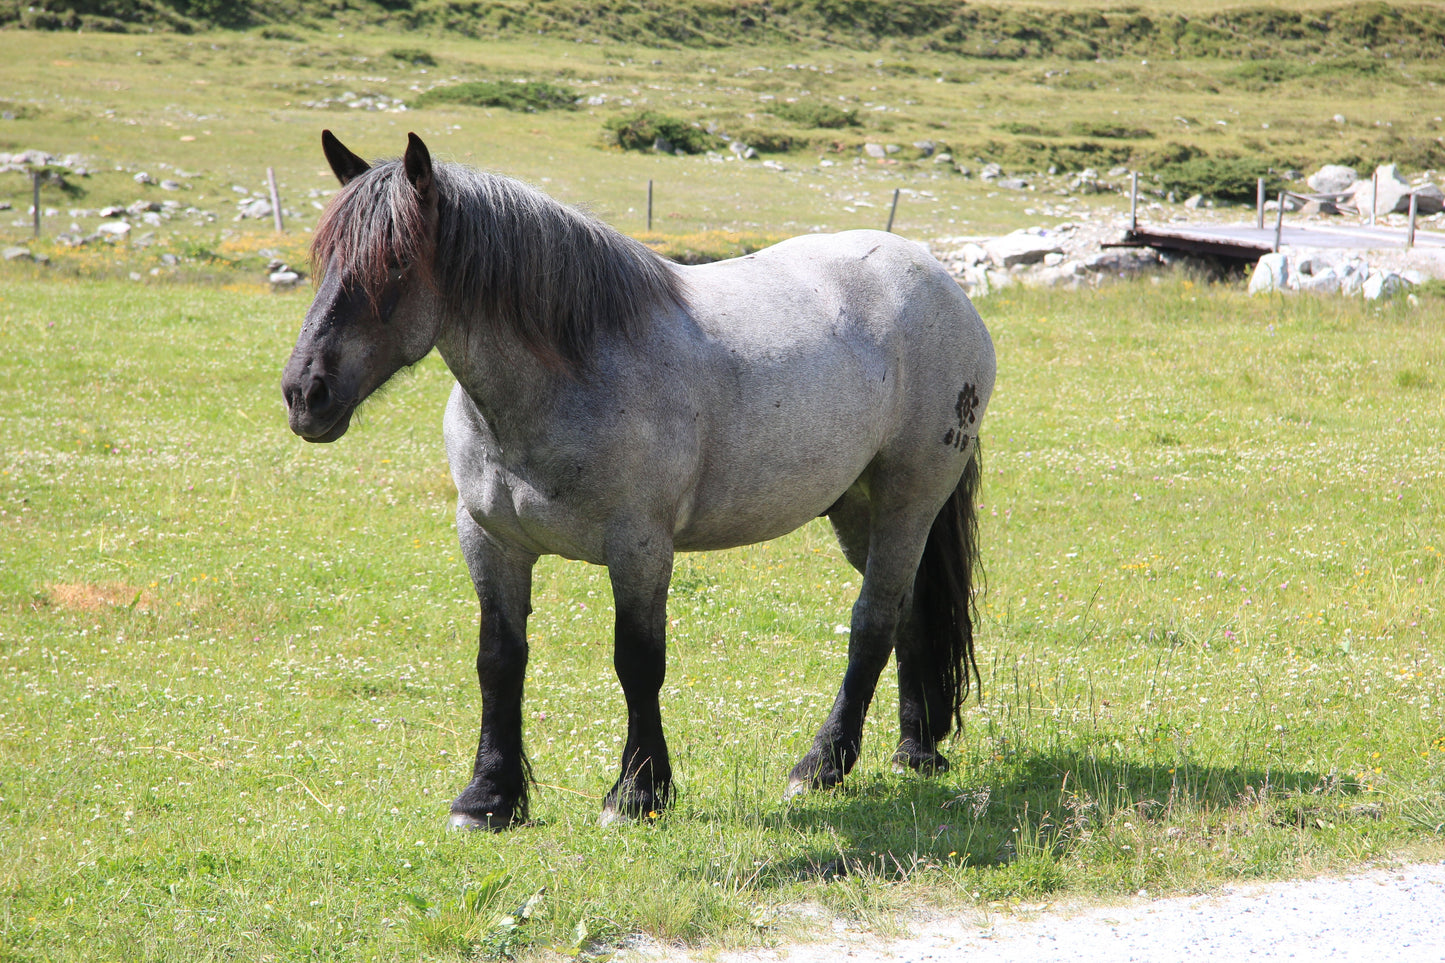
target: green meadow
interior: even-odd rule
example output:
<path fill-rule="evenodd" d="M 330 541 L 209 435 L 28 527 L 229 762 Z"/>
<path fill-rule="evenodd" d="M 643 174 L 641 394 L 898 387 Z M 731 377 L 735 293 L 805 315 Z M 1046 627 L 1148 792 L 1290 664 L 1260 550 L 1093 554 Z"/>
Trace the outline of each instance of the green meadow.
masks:
<path fill-rule="evenodd" d="M 0 171 L 0 240 L 49 259 L 0 262 L 0 961 L 95 960 L 604 958 L 633 935 L 702 948 L 773 945 L 829 934 L 831 920 L 896 934 L 921 910 L 961 916 L 1445 856 L 1445 666 L 1441 662 L 1445 287 L 1431 283 L 1393 301 L 1246 297 L 1242 283 L 1183 272 L 1072 293 L 1006 288 L 978 301 L 998 348 L 1000 378 L 983 429 L 981 685 L 937 779 L 891 772 L 897 698 L 890 674 L 871 709 L 863 756 L 844 788 L 783 801 L 786 775 L 828 710 L 845 665 L 845 622 L 859 583 L 821 521 L 767 545 L 677 559 L 663 707 L 677 778 L 677 805 L 654 822 L 602 829 L 596 817 L 619 762 L 625 710 L 611 664 L 611 592 L 603 569 L 543 559 L 535 580 L 525 724 L 535 779 L 531 824 L 500 835 L 447 832 L 447 805 L 468 779 L 481 707 L 474 675 L 476 602 L 451 530 L 455 501 L 439 429 L 450 377 L 435 354 L 394 380 L 336 445 L 308 446 L 287 431 L 278 380 L 311 292 L 266 288 L 269 260 L 305 267 L 307 237 L 334 184 L 318 149 L 323 126 L 366 156 L 395 155 L 415 129 L 439 156 L 519 176 L 680 258 L 716 257 L 804 231 L 882 226 L 897 188 L 899 232 L 924 240 L 1115 216 L 1120 194 L 1060 194 L 1088 156 L 1138 169 L 1167 217 L 1166 178 L 1397 160 L 1408 173 L 1442 166 L 1434 105 L 1444 80 L 1432 5 L 1270 3 L 1190 26 L 1186 4 L 995 3 L 990 33 L 951 36 L 934 0 L 890 6 L 900 19 L 855 29 L 860 4 L 783 2 L 758 40 L 722 6 L 690 2 L 664 37 L 652 3 L 602 4 L 589 22 L 563 2 L 305 5 L 294 22 L 260 2 L 247 23 L 175 20 L 177 5 L 116 2 L 89 17 L 149 10 L 159 21 L 19 31 L 34 10 L 0 9 L 0 150 L 82 154 L 91 173 L 42 185 L 43 237 L 30 238 L 28 177 Z M 768 146 L 751 161 L 623 148 L 648 110 Z M 94 231 L 101 206 L 174 200 L 119 242 L 64 243 L 58 234 Z M 236 199 L 261 192 L 270 166 L 289 212 L 285 231 L 236 215 Z M 976 176 L 987 160 L 1029 177 L 1033 191 L 999 191 Z M 1074 17 L 1045 50 L 1029 17 Z M 402 112 L 346 106 L 343 94 L 408 101 Z M 1368 26 L 1376 50 L 1348 49 L 1339 24 Z M 1138 26 L 1140 15 L 1176 24 L 1168 45 Z M 925 139 L 956 158 L 950 167 L 912 145 Z M 645 233 L 647 181 L 657 189 L 653 232 Z M 559 88 L 583 102 L 537 110 Z M 901 147 L 880 161 L 862 152 L 869 142 Z"/>
<path fill-rule="evenodd" d="M 602 830 L 596 816 L 618 760 L 623 704 L 611 669 L 609 587 L 602 569 L 550 559 L 538 569 L 526 722 L 535 775 L 534 824 L 502 835 L 447 833 L 446 805 L 468 775 L 479 708 L 472 667 L 476 606 L 450 530 L 453 498 L 438 431 L 449 376 L 434 355 L 377 400 L 341 443 L 309 447 L 286 432 L 276 379 L 307 296 L 96 281 L 10 283 L 0 302 L 0 334 L 10 349 L 0 380 L 0 603 L 4 628 L 0 649 L 0 940 L 8 959 L 437 958 L 604 951 L 628 933 L 706 945 L 763 944 L 815 933 L 814 909 L 887 931 L 926 905 L 956 912 L 1330 871 L 1372 862 L 1438 856 L 1445 815 L 1445 668 L 1441 664 L 1441 307 L 1438 293 L 1376 309 L 1348 300 L 1257 300 L 1181 277 L 1073 295 L 1007 292 L 980 303 L 997 342 L 1002 371 L 985 432 L 983 689 L 949 750 L 956 768 L 932 781 L 889 771 L 897 715 L 890 681 L 872 709 L 864 756 L 844 789 L 782 801 L 785 774 L 827 709 L 844 665 L 846 614 L 858 583 L 821 523 L 762 547 L 680 558 L 672 590 L 669 671 L 662 699 L 679 779 L 678 805 L 655 823 Z"/>

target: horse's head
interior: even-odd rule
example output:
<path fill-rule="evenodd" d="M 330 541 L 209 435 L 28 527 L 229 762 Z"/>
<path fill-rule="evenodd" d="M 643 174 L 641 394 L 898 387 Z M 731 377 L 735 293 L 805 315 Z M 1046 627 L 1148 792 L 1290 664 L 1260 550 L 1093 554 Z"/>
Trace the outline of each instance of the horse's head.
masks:
<path fill-rule="evenodd" d="M 324 153 L 343 187 L 324 215 L 313 242 L 313 265 L 322 279 L 283 374 L 282 384 L 291 430 L 309 442 L 331 442 L 344 435 L 357 406 L 401 368 L 420 361 L 437 341 L 442 311 L 430 273 L 437 223 L 437 190 L 430 155 L 422 140 L 412 133 L 402 162 L 370 166 L 327 131 L 322 136 Z"/>

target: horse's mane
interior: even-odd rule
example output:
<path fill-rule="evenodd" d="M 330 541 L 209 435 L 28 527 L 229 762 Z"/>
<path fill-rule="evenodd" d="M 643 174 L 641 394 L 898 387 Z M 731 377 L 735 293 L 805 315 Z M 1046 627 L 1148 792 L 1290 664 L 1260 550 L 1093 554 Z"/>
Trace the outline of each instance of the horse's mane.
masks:
<path fill-rule="evenodd" d="M 598 333 L 637 334 L 654 312 L 686 304 L 681 279 L 658 254 L 604 224 L 512 179 L 441 162 L 432 167 L 438 200 L 436 240 L 433 244 L 415 191 L 400 160 L 380 163 L 345 186 L 326 208 L 311 244 L 313 275 L 319 278 L 331 264 L 343 264 L 364 295 L 378 304 L 390 273 L 404 264 L 424 273 L 417 279 L 434 285 L 453 319 L 505 327 L 542 360 L 574 367 L 584 362 Z"/>

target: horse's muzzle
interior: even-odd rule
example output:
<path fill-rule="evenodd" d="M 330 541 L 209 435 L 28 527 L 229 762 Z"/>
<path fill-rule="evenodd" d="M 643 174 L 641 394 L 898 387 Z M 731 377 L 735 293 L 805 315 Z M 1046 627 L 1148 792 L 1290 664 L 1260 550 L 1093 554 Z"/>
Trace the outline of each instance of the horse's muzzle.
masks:
<path fill-rule="evenodd" d="M 296 379 L 288 378 L 283 379 L 282 389 L 288 412 L 288 422 L 292 431 L 306 441 L 321 443 L 335 441 L 347 431 L 354 406 L 345 402 L 322 373 L 309 372 Z"/>

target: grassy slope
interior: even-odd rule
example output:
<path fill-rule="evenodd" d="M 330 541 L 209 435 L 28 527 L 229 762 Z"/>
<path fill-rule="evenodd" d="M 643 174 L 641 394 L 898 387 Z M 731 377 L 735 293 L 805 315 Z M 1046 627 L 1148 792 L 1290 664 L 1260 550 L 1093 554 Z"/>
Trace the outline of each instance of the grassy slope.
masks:
<path fill-rule="evenodd" d="M 671 603 L 672 641 L 664 704 L 682 786 L 677 810 L 655 825 L 599 832 L 595 814 L 614 767 L 622 707 L 608 657 L 608 588 L 602 570 L 548 560 L 538 573 L 527 718 L 540 824 L 502 837 L 446 835 L 444 805 L 466 777 L 478 707 L 470 663 L 475 606 L 451 534 L 452 495 L 437 435 L 447 376 L 433 357 L 388 393 L 338 446 L 305 447 L 283 429 L 275 377 L 306 299 L 183 286 L 143 290 L 122 282 L 12 282 L 0 301 L 0 334 L 13 349 L 0 373 L 0 692 L 0 941 L 13 958 L 455 958 L 525 946 L 574 945 L 579 923 L 602 941 L 635 929 L 666 939 L 755 942 L 796 932 L 786 907 L 805 901 L 883 926 L 901 906 L 1194 888 L 1216 880 L 1311 872 L 1437 847 L 1445 778 L 1445 674 L 1435 649 L 1441 630 L 1440 300 L 1379 310 L 1342 300 L 1256 300 L 1178 280 L 1075 296 L 1015 292 L 983 302 L 1003 363 L 990 421 L 983 523 L 990 581 L 981 644 L 985 694 L 951 752 L 958 769 L 935 782 L 889 774 L 894 687 L 883 685 L 855 780 L 846 790 L 781 804 L 782 777 L 823 714 L 842 667 L 841 623 L 857 585 L 821 525 L 756 549 L 679 559 Z M 510 929 L 499 918 L 545 887 L 536 920 Z"/>

